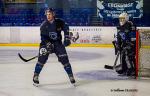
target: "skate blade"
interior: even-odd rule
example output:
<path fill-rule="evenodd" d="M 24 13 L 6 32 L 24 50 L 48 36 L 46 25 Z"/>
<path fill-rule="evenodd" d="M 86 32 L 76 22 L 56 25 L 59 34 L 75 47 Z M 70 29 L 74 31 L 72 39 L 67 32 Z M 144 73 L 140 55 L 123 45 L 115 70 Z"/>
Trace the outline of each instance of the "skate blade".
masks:
<path fill-rule="evenodd" d="M 128 79 L 136 79 L 136 76 L 128 76 Z"/>
<path fill-rule="evenodd" d="M 39 87 L 39 84 L 34 83 L 32 84 L 36 87 Z"/>
<path fill-rule="evenodd" d="M 72 86 L 75 87 L 77 86 L 76 83 L 71 83 Z"/>

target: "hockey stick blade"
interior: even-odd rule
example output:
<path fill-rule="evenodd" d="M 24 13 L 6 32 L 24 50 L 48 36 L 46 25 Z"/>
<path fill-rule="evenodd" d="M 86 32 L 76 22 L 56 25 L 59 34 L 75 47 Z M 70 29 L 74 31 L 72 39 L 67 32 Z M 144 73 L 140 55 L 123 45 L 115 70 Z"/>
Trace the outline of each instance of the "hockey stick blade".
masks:
<path fill-rule="evenodd" d="M 38 57 L 38 56 L 33 57 L 29 59 L 26 59 L 22 57 L 20 53 L 18 53 L 18 55 L 22 61 L 23 60 L 25 62 L 31 61 L 32 60 Z"/>
<path fill-rule="evenodd" d="M 116 66 L 119 56 L 120 53 L 118 52 L 113 66 L 107 65 L 104 66 L 105 69 L 112 69 L 113 70 Z"/>
<path fill-rule="evenodd" d="M 107 65 L 105 65 L 104 68 L 107 69 L 112 69 L 113 71 L 113 66 Z"/>
<path fill-rule="evenodd" d="M 24 62 L 28 62 L 28 60 L 24 59 L 19 52 L 18 55 L 22 61 L 23 59 Z"/>

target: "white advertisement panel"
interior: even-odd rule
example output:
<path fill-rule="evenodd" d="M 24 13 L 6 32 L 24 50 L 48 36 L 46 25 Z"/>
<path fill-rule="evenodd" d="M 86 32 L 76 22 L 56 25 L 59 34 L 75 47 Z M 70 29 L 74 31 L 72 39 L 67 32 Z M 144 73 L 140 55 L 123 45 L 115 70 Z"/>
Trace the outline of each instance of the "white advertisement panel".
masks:
<path fill-rule="evenodd" d="M 10 28 L 8 27 L 0 27 L 0 43 L 10 43 Z"/>
<path fill-rule="evenodd" d="M 112 41 L 114 37 L 113 37 L 115 32 L 118 30 L 114 27 L 70 27 L 70 28 L 72 43 L 79 44 L 111 44 Z"/>
<path fill-rule="evenodd" d="M 20 39 L 21 39 L 20 43 L 40 43 L 40 38 L 41 40 L 40 35 L 40 27 L 20 27 Z"/>
<path fill-rule="evenodd" d="M 112 42 L 114 38 L 114 33 L 117 32 L 117 31 L 116 27 L 91 27 L 81 26 L 79 27 L 75 26 L 71 26 L 70 28 L 70 32 L 71 40 L 73 44 L 112 44 Z M 40 27 L 0 27 L 0 43 L 40 43 Z M 150 29 L 150 27 L 138 27 L 138 29 Z"/>

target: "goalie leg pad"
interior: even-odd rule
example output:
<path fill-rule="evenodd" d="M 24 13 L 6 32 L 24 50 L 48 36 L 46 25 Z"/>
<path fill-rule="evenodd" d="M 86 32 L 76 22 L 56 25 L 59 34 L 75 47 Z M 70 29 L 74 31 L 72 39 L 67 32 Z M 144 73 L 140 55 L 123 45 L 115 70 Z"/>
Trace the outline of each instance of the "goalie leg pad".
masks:
<path fill-rule="evenodd" d="M 125 59 L 126 57 L 125 53 L 123 53 L 125 52 L 121 53 L 121 58 L 120 56 L 121 60 L 122 68 L 123 72 L 126 72 L 127 70 L 127 64 Z"/>

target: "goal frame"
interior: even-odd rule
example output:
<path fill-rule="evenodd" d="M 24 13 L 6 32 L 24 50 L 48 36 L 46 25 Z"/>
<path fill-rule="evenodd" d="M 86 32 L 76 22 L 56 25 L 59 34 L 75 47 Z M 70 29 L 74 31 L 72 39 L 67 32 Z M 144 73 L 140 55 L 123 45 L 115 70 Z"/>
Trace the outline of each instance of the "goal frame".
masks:
<path fill-rule="evenodd" d="M 148 45 L 146 44 L 143 45 L 143 42 L 145 41 L 140 40 L 144 37 L 141 37 L 140 33 L 141 35 L 141 32 L 150 34 L 150 29 L 142 28 L 144 29 L 140 28 L 142 29 L 138 29 L 136 32 L 136 67 L 135 65 L 136 69 L 136 79 L 141 78 L 139 77 L 143 77 L 150 78 L 150 75 L 147 76 L 142 74 L 145 72 L 145 73 L 150 71 L 145 71 L 147 72 L 143 71 L 142 72 L 142 67 L 140 66 L 144 63 L 140 63 L 142 62 L 141 59 L 142 58 L 141 54 L 141 50 L 145 48 L 149 50 L 150 50 L 150 46 L 149 41 L 150 38 L 148 36 Z M 149 66 L 148 69 L 149 70 L 150 70 Z M 144 70 L 144 66 L 143 69 Z M 146 41 L 147 43 L 147 40 Z"/>

